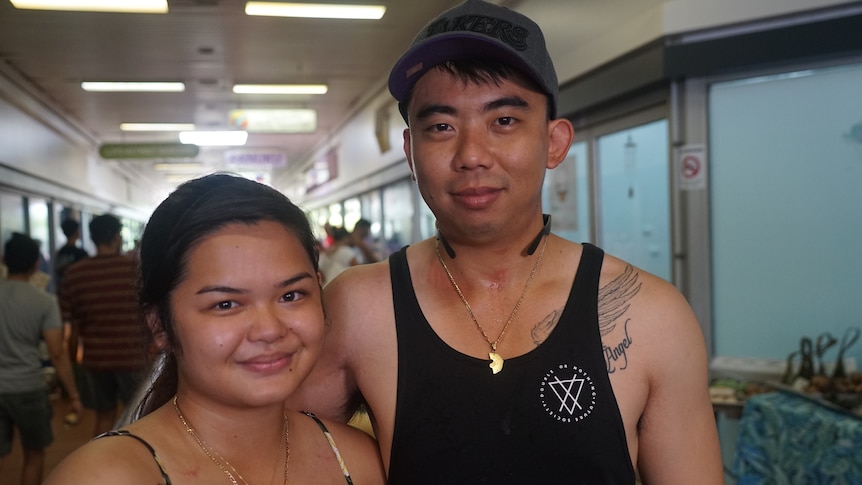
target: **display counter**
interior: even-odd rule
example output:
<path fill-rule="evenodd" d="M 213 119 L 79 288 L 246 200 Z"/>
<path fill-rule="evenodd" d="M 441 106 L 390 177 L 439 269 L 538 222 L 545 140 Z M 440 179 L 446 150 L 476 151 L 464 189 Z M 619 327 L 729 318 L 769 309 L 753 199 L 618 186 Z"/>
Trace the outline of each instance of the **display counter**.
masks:
<path fill-rule="evenodd" d="M 830 407 L 807 397 L 783 391 L 777 391 L 752 396 L 747 399 L 741 415 L 736 454 L 732 469 L 739 485 L 772 484 L 862 484 L 862 418 L 851 413 Z"/>

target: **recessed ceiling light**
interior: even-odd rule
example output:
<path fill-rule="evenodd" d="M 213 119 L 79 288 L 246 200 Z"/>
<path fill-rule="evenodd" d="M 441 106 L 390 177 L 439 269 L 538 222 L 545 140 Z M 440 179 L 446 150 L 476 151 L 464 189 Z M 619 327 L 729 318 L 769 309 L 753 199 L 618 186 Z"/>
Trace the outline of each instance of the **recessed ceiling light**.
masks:
<path fill-rule="evenodd" d="M 119 128 L 123 131 L 188 131 L 195 130 L 195 125 L 191 123 L 121 123 Z"/>
<path fill-rule="evenodd" d="M 168 13 L 168 7 L 167 0 L 80 0 L 73 1 L 67 0 L 11 0 L 12 5 L 16 8 L 21 9 L 74 11 L 108 12 L 135 13 Z"/>
<path fill-rule="evenodd" d="M 306 85 L 294 84 L 237 84 L 233 86 L 233 92 L 237 94 L 325 94 L 328 90 L 328 86 L 324 84 L 310 84 Z"/>
<path fill-rule="evenodd" d="M 359 5 L 337 4 L 308 3 L 264 2 L 248 1 L 244 12 L 248 15 L 289 17 L 316 18 L 376 20 L 382 18 L 386 10 L 386 6 L 378 5 Z"/>
<path fill-rule="evenodd" d="M 186 89 L 184 83 L 180 82 L 82 82 L 81 86 L 85 91 L 96 92 L 182 92 Z"/>
<path fill-rule="evenodd" d="M 179 137 L 182 144 L 192 144 L 200 146 L 237 146 L 246 144 L 248 133 L 245 131 L 188 131 L 184 132 L 180 132 Z"/>

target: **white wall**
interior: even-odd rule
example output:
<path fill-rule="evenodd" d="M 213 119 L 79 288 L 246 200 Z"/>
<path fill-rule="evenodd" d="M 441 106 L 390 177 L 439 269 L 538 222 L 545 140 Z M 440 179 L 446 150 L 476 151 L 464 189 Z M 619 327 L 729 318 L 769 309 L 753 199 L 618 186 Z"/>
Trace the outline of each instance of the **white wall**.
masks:
<path fill-rule="evenodd" d="M 397 104 L 385 88 L 369 98 L 368 102 L 321 148 L 317 151 L 314 159 L 323 159 L 330 150 L 335 148 L 338 160 L 338 174 L 336 178 L 326 183 L 306 195 L 305 190 L 306 179 L 300 174 L 289 180 L 281 181 L 275 185 L 294 200 L 308 208 L 315 208 L 377 187 L 408 175 L 409 171 L 403 149 L 403 131 L 406 126 L 397 108 Z M 381 109 L 384 114 L 383 118 L 388 119 L 383 130 L 388 135 L 389 149 L 381 154 L 376 135 L 378 113 Z"/>
<path fill-rule="evenodd" d="M 152 205 L 148 187 L 128 179 L 99 157 L 94 143 L 72 125 L 58 116 L 35 99 L 20 90 L 8 80 L 0 76 L 0 164 L 12 170 L 4 170 L 4 184 L 11 185 L 14 177 L 15 187 L 44 195 L 66 194 L 69 202 L 92 201 L 94 205 L 116 208 L 117 214 L 143 220 L 150 212 Z M 59 188 L 50 187 L 55 183 Z"/>
<path fill-rule="evenodd" d="M 630 3 L 611 0 L 591 2 L 586 9 L 577 2 L 566 0 L 524 0 L 517 9 L 537 22 L 545 31 L 548 48 L 557 69 L 560 85 L 596 68 L 607 62 L 664 36 L 713 28 L 749 21 L 782 16 L 805 11 L 856 3 L 842 0 L 640 0 L 641 10 L 632 10 Z M 587 19 L 577 23 L 579 29 L 571 29 L 572 19 Z"/>

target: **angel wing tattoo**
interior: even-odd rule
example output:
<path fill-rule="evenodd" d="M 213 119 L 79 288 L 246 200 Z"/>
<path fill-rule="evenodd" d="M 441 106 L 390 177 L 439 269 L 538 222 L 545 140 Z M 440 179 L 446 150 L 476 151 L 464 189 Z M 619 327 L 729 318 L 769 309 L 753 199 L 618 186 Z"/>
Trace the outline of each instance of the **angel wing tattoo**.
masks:
<path fill-rule="evenodd" d="M 631 265 L 627 265 L 623 273 L 605 286 L 599 289 L 598 300 L 598 314 L 600 332 L 603 337 L 614 330 L 618 319 L 627 311 L 630 306 L 630 301 L 640 290 L 641 284 L 638 280 L 639 276 Z"/>

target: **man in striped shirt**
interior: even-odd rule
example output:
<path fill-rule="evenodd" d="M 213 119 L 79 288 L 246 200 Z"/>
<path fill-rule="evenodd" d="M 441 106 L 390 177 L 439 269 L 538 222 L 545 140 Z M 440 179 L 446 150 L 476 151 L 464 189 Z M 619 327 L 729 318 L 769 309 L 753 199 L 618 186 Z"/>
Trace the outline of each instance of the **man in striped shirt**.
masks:
<path fill-rule="evenodd" d="M 136 292 L 136 267 L 132 258 L 122 253 L 121 221 L 116 217 L 108 214 L 93 218 L 89 225 L 91 237 L 97 248 L 96 255 L 73 264 L 66 269 L 60 291 L 60 303 L 64 321 L 71 322 L 80 338 L 83 356 L 80 364 L 84 375 L 82 390 L 83 405 L 96 411 L 95 436 L 114 427 L 119 404 L 128 405 L 144 375 L 148 363 L 145 335 L 139 316 Z"/>

